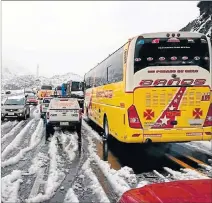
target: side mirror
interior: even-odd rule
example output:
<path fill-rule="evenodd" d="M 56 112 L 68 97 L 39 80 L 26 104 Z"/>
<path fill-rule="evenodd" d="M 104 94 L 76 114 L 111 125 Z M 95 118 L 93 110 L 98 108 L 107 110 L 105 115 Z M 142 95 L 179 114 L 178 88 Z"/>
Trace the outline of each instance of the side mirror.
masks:
<path fill-rule="evenodd" d="M 27 98 L 28 94 L 27 95 L 26 93 L 25 98 Z"/>

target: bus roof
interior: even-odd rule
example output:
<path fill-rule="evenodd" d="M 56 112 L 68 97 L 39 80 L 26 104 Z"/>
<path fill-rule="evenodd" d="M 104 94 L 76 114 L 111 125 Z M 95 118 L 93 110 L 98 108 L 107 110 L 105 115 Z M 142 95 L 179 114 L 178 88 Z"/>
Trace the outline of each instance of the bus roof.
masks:
<path fill-rule="evenodd" d="M 205 36 L 205 34 L 201 33 L 192 32 L 182 31 L 170 31 L 166 32 L 160 32 L 150 33 L 146 33 L 140 34 L 132 38 L 132 39 L 137 37 L 142 36 L 145 38 L 149 38 L 162 37 L 160 38 L 164 37 L 168 37 L 165 35 L 170 34 L 170 38 L 172 35 L 173 34 L 175 34 L 175 37 L 178 37 L 177 34 L 180 34 L 179 38 L 180 37 L 198 37 Z"/>

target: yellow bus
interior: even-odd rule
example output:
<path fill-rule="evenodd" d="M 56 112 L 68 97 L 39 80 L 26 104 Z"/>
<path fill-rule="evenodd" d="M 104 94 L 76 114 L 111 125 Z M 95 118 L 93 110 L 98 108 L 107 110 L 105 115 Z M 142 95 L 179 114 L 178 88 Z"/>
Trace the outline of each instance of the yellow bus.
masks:
<path fill-rule="evenodd" d="M 49 96 L 54 95 L 54 91 L 51 85 L 42 85 L 40 90 L 38 91 L 37 95 L 39 100 L 41 100 L 45 97 L 51 97 Z"/>
<path fill-rule="evenodd" d="M 124 143 L 140 143 L 163 142 L 183 142 L 203 140 L 211 140 L 212 136 L 212 111 L 211 80 L 212 75 L 211 62 L 211 45 L 209 39 L 204 35 L 199 33 L 181 32 L 161 32 L 144 34 L 134 37 L 126 42 L 122 47 L 110 55 L 87 73 L 84 75 L 85 90 L 84 112 L 87 117 L 104 129 L 104 138 L 108 140 L 111 136 Z"/>

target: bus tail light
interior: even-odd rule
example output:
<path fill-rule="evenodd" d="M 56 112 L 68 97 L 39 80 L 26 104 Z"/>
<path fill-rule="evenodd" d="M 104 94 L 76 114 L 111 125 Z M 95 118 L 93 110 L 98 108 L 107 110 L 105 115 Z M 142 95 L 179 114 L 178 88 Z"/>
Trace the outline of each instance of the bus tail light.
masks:
<path fill-rule="evenodd" d="M 142 128 L 142 126 L 138 115 L 136 109 L 134 105 L 133 105 L 129 107 L 128 112 L 129 126 L 132 128 Z"/>
<path fill-rule="evenodd" d="M 212 126 L 212 102 L 209 107 L 207 115 L 203 126 L 204 127 Z"/>

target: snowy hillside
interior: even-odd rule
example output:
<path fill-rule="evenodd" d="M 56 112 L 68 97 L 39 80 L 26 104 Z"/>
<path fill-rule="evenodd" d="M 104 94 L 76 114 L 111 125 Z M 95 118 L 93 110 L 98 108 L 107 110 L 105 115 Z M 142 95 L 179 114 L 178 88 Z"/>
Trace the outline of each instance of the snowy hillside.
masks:
<path fill-rule="evenodd" d="M 197 4 L 197 8 L 198 6 L 200 10 L 200 16 L 196 19 L 189 23 L 187 23 L 189 24 L 180 30 L 182 31 L 187 31 L 203 33 L 207 35 L 212 41 L 212 1 L 201 1 Z"/>
<path fill-rule="evenodd" d="M 17 75 L 15 74 L 7 68 L 5 72 L 5 68 L 2 72 L 2 88 L 5 89 L 21 89 L 27 87 L 41 86 L 43 84 L 49 84 L 55 86 L 60 85 L 64 82 L 68 81 L 69 80 L 82 81 L 83 79 L 82 77 L 76 74 L 72 73 L 68 73 L 64 75 L 56 75 L 52 77 L 49 78 L 41 76 L 42 77 L 37 78 L 33 75 Z"/>

